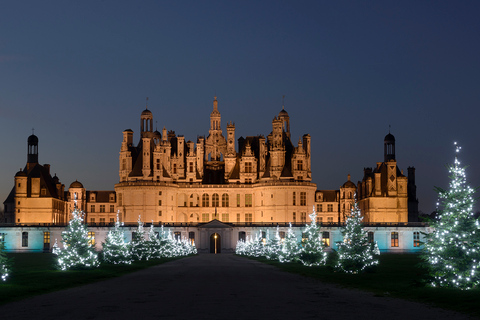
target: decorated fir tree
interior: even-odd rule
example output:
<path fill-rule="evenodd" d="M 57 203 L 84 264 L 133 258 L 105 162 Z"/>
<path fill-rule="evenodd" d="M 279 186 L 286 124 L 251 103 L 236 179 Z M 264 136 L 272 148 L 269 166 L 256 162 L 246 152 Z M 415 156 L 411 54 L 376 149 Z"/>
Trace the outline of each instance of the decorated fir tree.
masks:
<path fill-rule="evenodd" d="M 148 243 L 145 238 L 145 234 L 143 224 L 139 215 L 138 222 L 137 231 L 132 233 L 132 239 L 130 243 L 130 248 L 131 256 L 134 261 L 144 260 L 148 260 L 150 256 Z"/>
<path fill-rule="evenodd" d="M 93 242 L 88 235 L 88 228 L 83 222 L 83 213 L 78 210 L 75 199 L 75 206 L 72 213 L 72 217 L 65 231 L 62 232 L 62 238 L 63 248 L 61 249 L 58 247 L 54 248 L 53 252 L 58 255 L 58 265 L 61 270 L 91 268 L 97 267 L 101 264 L 98 259 L 98 255 L 95 251 Z"/>
<path fill-rule="evenodd" d="M 2 280 L 2 281 L 6 281 L 7 277 L 8 278 L 11 267 L 11 261 L 6 255 L 5 249 L 4 240 L 0 234 L 0 276 Z"/>
<path fill-rule="evenodd" d="M 115 227 L 109 231 L 107 235 L 106 240 L 103 244 L 103 249 L 102 253 L 103 261 L 114 264 L 131 264 L 132 260 L 131 255 L 128 244 L 124 240 L 125 235 L 123 230 L 121 230 L 120 225 L 118 213 L 117 214 L 117 218 L 115 223 Z"/>
<path fill-rule="evenodd" d="M 316 223 L 316 215 L 315 208 L 313 208 L 313 212 L 309 216 L 311 223 L 307 225 L 304 233 L 305 235 L 304 239 L 302 239 L 302 248 L 300 249 L 298 259 L 306 266 L 315 266 L 324 265 L 326 262 L 327 254 L 324 250 L 324 246 L 321 237 L 319 228 Z"/>
<path fill-rule="evenodd" d="M 290 223 L 289 229 L 288 227 L 287 233 L 283 242 L 282 245 L 281 253 L 279 257 L 279 261 L 283 263 L 284 262 L 292 262 L 297 260 L 298 259 L 299 249 L 299 244 L 297 240 L 297 238 L 294 232 L 293 232 L 291 224 Z"/>
<path fill-rule="evenodd" d="M 156 259 L 161 258 L 160 241 L 160 240 L 157 234 L 154 230 L 154 224 L 152 220 L 152 223 L 149 229 L 148 236 L 147 244 L 148 248 L 148 252 L 149 258 L 154 259 Z"/>
<path fill-rule="evenodd" d="M 342 271 L 348 273 L 359 273 L 366 270 L 368 268 L 377 265 L 378 263 L 377 253 L 379 253 L 378 248 L 375 243 L 372 244 L 368 242 L 368 233 L 364 228 L 362 223 L 363 217 L 356 201 L 355 202 L 354 206 L 345 221 L 345 226 L 341 228 L 341 230 L 343 237 L 343 242 L 338 244 L 338 259 L 337 268 Z"/>
<path fill-rule="evenodd" d="M 453 287 L 463 289 L 478 288 L 480 283 L 480 229 L 479 220 L 474 215 L 473 208 L 475 201 L 473 197 L 475 190 L 466 184 L 465 168 L 461 167 L 457 155 L 453 166 L 448 166 L 450 177 L 449 189 L 445 190 L 436 187 L 441 202 L 437 218 L 432 222 L 433 232 L 426 235 L 422 257 L 425 261 L 431 278 L 430 284 L 435 287 Z M 457 153 L 461 150 L 455 143 Z"/>
<path fill-rule="evenodd" d="M 279 257 L 281 253 L 282 246 L 280 237 L 279 232 L 279 228 L 277 225 L 275 236 L 271 239 L 267 239 L 267 241 L 265 245 L 265 255 L 267 259 L 272 260 L 279 260 Z"/>

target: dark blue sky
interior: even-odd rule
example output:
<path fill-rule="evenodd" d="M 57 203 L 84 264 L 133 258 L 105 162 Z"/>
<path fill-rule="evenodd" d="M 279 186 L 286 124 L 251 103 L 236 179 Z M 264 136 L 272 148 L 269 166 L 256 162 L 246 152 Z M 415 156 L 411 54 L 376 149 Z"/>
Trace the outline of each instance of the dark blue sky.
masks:
<path fill-rule="evenodd" d="M 39 139 L 39 161 L 52 164 L 52 170 L 67 187 L 77 178 L 89 190 L 112 190 L 118 179 L 118 155 L 124 129 L 132 128 L 138 141 L 139 118 L 147 97 L 159 129 L 165 127 L 193 141 L 200 135 L 207 135 L 213 96 L 218 95 L 223 130 L 228 120 L 236 123 L 237 137 L 270 133 L 272 119 L 282 109 L 282 94 L 291 119 L 291 129 L 294 144 L 306 132 L 312 136 L 313 178 L 319 189 L 338 189 L 350 173 L 354 182 L 363 179 L 363 169 L 383 160 L 383 139 L 390 129 L 395 136 L 398 166 L 406 172 L 408 166 L 416 166 L 418 195 L 421 211 L 433 211 L 437 198 L 434 186 L 448 187 L 446 164 L 453 162 L 455 140 L 463 147 L 460 159 L 468 167 L 467 176 L 471 186 L 480 186 L 478 129 L 480 98 L 480 3 L 475 1 L 142 1 L 9 1 L 0 5 L 0 126 L 1 134 L 0 198 L 4 201 L 12 187 L 14 174 L 26 163 L 27 139 L 33 127 Z"/>

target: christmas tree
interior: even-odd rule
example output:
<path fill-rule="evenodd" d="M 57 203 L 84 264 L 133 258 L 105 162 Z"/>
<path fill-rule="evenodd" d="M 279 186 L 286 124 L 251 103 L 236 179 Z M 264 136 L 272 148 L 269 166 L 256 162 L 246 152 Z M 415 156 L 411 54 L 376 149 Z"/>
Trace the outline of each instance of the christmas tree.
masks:
<path fill-rule="evenodd" d="M 280 256 L 279 257 L 279 261 L 283 263 L 284 262 L 292 262 L 297 260 L 298 258 L 299 250 L 299 246 L 296 235 L 295 235 L 293 231 L 290 223 L 289 229 L 288 227 L 287 233 L 283 242 Z"/>
<path fill-rule="evenodd" d="M 132 239 L 130 243 L 130 249 L 131 255 L 133 260 L 137 261 L 142 260 L 148 260 L 150 256 L 148 244 L 145 238 L 143 223 L 139 215 L 138 222 L 137 231 L 132 233 Z"/>
<path fill-rule="evenodd" d="M 161 258 L 160 241 L 160 240 L 157 234 L 154 230 L 154 225 L 153 220 L 148 233 L 148 239 L 147 243 L 148 251 L 149 258 L 153 259 L 157 259 Z"/>
<path fill-rule="evenodd" d="M 275 236 L 271 239 L 267 239 L 267 241 L 265 247 L 265 255 L 267 259 L 272 260 L 279 260 L 279 255 L 280 257 L 282 247 L 281 240 L 279 234 L 279 228 L 277 225 Z"/>
<path fill-rule="evenodd" d="M 72 213 L 72 217 L 65 231 L 62 232 L 62 238 L 63 248 L 54 247 L 53 252 L 58 255 L 58 265 L 61 270 L 88 268 L 98 267 L 100 264 L 98 259 L 98 255 L 95 251 L 93 242 L 88 233 L 88 228 L 83 222 L 82 213 L 77 209 L 76 198 L 75 200 L 75 206 Z"/>
<path fill-rule="evenodd" d="M 5 281 L 9 275 L 11 262 L 6 255 L 5 250 L 4 240 L 1 235 L 0 238 L 0 274 L 2 281 Z"/>
<path fill-rule="evenodd" d="M 362 223 L 363 217 L 356 201 L 355 202 L 354 207 L 346 218 L 345 225 L 341 230 L 343 237 L 343 242 L 339 243 L 338 248 L 338 259 L 337 268 L 342 271 L 348 273 L 358 273 L 363 271 L 367 268 L 378 264 L 377 252 L 379 253 L 376 243 L 372 244 L 368 243 L 368 233 L 364 228 Z"/>
<path fill-rule="evenodd" d="M 461 167 L 457 156 L 453 166 L 448 166 L 451 180 L 447 191 L 436 187 L 441 202 L 437 218 L 432 222 L 433 232 L 426 235 L 422 257 L 425 261 L 431 277 L 430 284 L 435 287 L 452 287 L 464 289 L 478 288 L 480 283 L 480 229 L 479 220 L 475 218 L 473 208 L 475 201 L 473 197 L 475 190 L 466 184 L 465 168 Z M 461 149 L 455 144 L 457 154 Z"/>
<path fill-rule="evenodd" d="M 302 241 L 302 247 L 299 252 L 299 260 L 306 266 L 317 266 L 326 264 L 327 253 L 323 250 L 324 248 L 321 237 L 319 228 L 316 223 L 316 215 L 315 208 L 313 208 L 313 212 L 309 216 L 311 223 L 308 225 L 306 225 L 305 233 L 305 237 Z"/>
<path fill-rule="evenodd" d="M 114 229 L 109 231 L 107 235 L 106 240 L 103 244 L 103 251 L 102 253 L 103 261 L 114 264 L 131 264 L 132 260 L 130 252 L 128 245 L 124 240 L 124 231 L 120 227 L 119 217 L 117 212 L 117 217 Z"/>

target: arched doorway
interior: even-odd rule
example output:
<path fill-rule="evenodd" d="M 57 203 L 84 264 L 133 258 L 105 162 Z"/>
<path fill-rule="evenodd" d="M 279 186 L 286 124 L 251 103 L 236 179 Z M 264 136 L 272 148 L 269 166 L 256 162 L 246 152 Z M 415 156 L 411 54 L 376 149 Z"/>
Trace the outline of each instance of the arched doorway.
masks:
<path fill-rule="evenodd" d="M 213 254 L 221 253 L 221 238 L 219 234 L 217 233 L 213 233 L 210 237 L 210 253 L 215 253 Z"/>

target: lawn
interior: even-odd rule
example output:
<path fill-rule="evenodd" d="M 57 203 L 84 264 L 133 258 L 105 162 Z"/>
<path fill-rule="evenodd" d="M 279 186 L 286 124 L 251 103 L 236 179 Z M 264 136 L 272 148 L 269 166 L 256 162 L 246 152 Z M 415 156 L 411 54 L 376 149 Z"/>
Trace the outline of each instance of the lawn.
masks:
<path fill-rule="evenodd" d="M 98 268 L 90 270 L 60 271 L 55 269 L 55 260 L 57 256 L 49 253 L 10 253 L 7 255 L 13 259 L 13 271 L 5 282 L 0 283 L 0 305 L 17 300 L 40 294 L 82 285 L 103 280 L 139 270 L 170 261 L 178 259 L 179 258 L 166 258 L 157 260 L 143 261 L 138 261 L 130 265 L 113 265 L 103 264 Z"/>
<path fill-rule="evenodd" d="M 401 298 L 462 312 L 479 317 L 480 317 L 480 289 L 468 290 L 463 290 L 440 288 L 434 288 L 426 286 L 422 280 L 426 275 L 426 271 L 419 267 L 420 257 L 416 254 L 382 254 L 380 257 L 380 263 L 375 272 L 359 274 L 347 274 L 339 272 L 334 272 L 332 268 L 324 267 L 306 267 L 299 263 L 281 263 L 267 260 L 263 258 L 253 258 L 259 261 L 273 265 L 285 271 L 299 274 L 304 276 L 318 279 L 324 282 L 333 283 L 343 287 L 352 288 L 373 292 L 376 296 L 393 297 Z"/>

